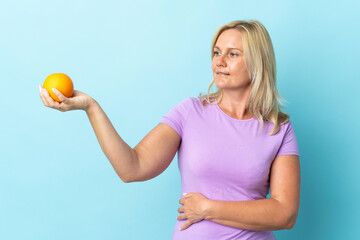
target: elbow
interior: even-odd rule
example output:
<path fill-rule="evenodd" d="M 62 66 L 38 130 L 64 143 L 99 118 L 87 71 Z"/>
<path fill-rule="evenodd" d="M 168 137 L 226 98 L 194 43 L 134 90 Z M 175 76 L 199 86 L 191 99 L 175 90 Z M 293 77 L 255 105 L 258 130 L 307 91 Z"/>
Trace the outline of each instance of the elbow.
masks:
<path fill-rule="evenodd" d="M 130 181 L 126 179 L 122 178 L 119 178 L 123 181 L 122 182 L 126 183 L 130 183 Z"/>
<path fill-rule="evenodd" d="M 280 216 L 279 221 L 281 218 L 281 222 L 278 226 L 281 228 L 278 230 L 283 229 L 292 229 L 295 225 L 297 219 L 299 208 L 295 206 L 291 206 L 283 205 L 281 210 L 279 211 L 282 212 L 281 217 Z"/>
<path fill-rule="evenodd" d="M 277 230 L 292 229 L 295 225 L 298 213 L 298 211 L 292 210 L 287 210 L 283 209 L 282 211 L 279 211 L 278 220 L 276 224 L 276 229 L 273 230 Z M 279 213 L 281 212 L 282 214 Z"/>
<path fill-rule="evenodd" d="M 291 221 L 286 225 L 285 229 L 289 229 L 289 230 L 293 228 L 295 224 L 295 221 Z"/>
<path fill-rule="evenodd" d="M 125 175 L 125 176 L 117 174 L 118 176 L 122 181 L 122 182 L 126 183 L 139 182 L 145 181 L 148 179 L 141 179 L 137 176 L 132 175 L 128 174 L 130 175 Z"/>
<path fill-rule="evenodd" d="M 118 169 L 114 169 L 116 174 L 121 180 L 122 182 L 127 183 L 135 182 L 136 180 L 136 176 L 135 178 L 134 174 L 126 174 L 122 173 L 119 171 L 116 170 Z"/>
<path fill-rule="evenodd" d="M 289 229 L 289 230 L 293 228 L 295 225 L 297 217 L 297 213 L 296 213 L 292 215 L 288 218 L 287 219 L 285 227 L 285 229 Z"/>
<path fill-rule="evenodd" d="M 127 183 L 131 182 L 127 179 L 123 177 L 119 176 L 119 178 L 120 178 L 122 182 Z"/>
<path fill-rule="evenodd" d="M 123 176 L 117 173 L 118 177 L 120 178 L 122 182 L 127 183 L 133 182 L 128 178 L 129 177 Z"/>
<path fill-rule="evenodd" d="M 137 182 L 137 180 L 133 178 L 125 177 L 124 176 L 122 177 L 119 176 L 122 181 L 122 182 L 126 183 Z"/>

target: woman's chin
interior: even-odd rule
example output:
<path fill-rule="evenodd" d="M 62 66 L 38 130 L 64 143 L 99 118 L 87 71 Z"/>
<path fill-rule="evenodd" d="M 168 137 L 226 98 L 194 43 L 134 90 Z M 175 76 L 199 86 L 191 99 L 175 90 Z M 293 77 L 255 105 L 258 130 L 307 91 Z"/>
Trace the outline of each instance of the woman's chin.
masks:
<path fill-rule="evenodd" d="M 218 89 L 221 89 L 226 88 L 226 84 L 223 83 L 225 82 L 219 81 L 215 81 L 215 84 Z"/>

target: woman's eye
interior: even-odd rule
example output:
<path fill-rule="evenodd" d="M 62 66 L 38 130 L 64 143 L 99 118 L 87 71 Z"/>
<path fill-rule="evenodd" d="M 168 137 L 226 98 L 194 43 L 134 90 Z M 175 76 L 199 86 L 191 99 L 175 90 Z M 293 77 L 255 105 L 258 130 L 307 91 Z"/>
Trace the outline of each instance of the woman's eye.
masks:
<path fill-rule="evenodd" d="M 218 56 L 221 54 L 219 53 L 221 52 L 217 51 L 212 52 L 214 53 L 214 56 Z M 235 57 L 239 55 L 235 53 L 230 53 L 231 58 L 232 57 Z"/>

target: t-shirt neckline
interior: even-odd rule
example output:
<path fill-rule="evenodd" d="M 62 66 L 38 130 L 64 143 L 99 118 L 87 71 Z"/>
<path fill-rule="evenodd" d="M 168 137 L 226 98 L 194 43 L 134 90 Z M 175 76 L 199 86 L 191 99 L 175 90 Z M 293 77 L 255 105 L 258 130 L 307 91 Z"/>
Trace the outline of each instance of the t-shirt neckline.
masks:
<path fill-rule="evenodd" d="M 215 104 L 218 110 L 229 119 L 231 119 L 233 121 L 244 122 L 254 120 L 255 118 L 253 117 L 249 119 L 237 119 L 230 116 L 223 111 L 218 105 L 218 103 L 216 99 L 215 100 Z"/>

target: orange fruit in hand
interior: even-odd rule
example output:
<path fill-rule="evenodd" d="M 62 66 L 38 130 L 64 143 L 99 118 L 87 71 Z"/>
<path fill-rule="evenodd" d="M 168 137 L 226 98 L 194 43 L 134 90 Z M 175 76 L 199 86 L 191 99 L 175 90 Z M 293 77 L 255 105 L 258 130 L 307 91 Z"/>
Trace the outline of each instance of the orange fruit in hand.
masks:
<path fill-rule="evenodd" d="M 60 103 L 61 102 L 57 96 L 56 96 L 52 90 L 52 88 L 55 88 L 61 92 L 64 96 L 68 97 L 72 97 L 74 88 L 73 83 L 70 77 L 67 75 L 63 73 L 56 73 L 49 75 L 45 80 L 43 84 L 43 88 L 47 89 L 51 97 L 51 98 Z"/>

